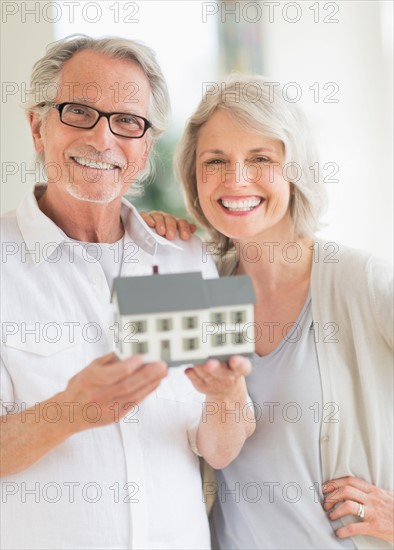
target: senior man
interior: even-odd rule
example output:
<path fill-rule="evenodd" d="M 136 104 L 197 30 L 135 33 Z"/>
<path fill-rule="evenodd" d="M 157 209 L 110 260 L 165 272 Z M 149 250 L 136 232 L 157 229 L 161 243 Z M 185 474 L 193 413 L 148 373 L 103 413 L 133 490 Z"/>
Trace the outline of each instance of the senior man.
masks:
<path fill-rule="evenodd" d="M 138 43 L 121 39 L 92 39 L 81 34 L 54 43 L 34 68 L 31 87 L 34 101 L 27 107 L 35 149 L 47 167 L 47 185 L 37 185 L 16 210 L 2 219 L 3 256 L 2 273 L 5 291 L 2 301 L 3 336 L 1 351 L 2 448 L 1 463 L 2 487 L 2 549 L 209 548 L 210 544 L 199 473 L 198 454 L 214 467 L 223 467 L 233 459 L 255 427 L 248 416 L 233 414 L 248 402 L 244 377 L 250 367 L 246 359 L 233 357 L 227 366 L 214 360 L 190 370 L 168 369 L 163 361 L 144 365 L 140 355 L 121 361 L 111 352 L 116 331 L 110 301 L 110 289 L 114 276 L 150 274 L 156 264 L 162 273 L 202 270 L 204 277 L 216 276 L 214 265 L 202 262 L 201 243 L 196 237 L 191 243 L 169 242 L 151 232 L 131 205 L 122 198 L 134 180 L 148 171 L 149 155 L 154 141 L 164 129 L 169 104 L 166 85 L 151 49 Z M 202 415 L 204 399 L 220 408 L 222 414 Z"/>

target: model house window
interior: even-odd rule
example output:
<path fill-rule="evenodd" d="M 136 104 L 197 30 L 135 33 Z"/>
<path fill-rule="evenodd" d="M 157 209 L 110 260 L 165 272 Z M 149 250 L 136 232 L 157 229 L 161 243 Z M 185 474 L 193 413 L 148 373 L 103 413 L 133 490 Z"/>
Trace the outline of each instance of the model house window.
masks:
<path fill-rule="evenodd" d="M 138 334 L 143 333 L 147 331 L 147 322 L 145 321 L 136 321 L 132 323 L 132 327 L 134 331 L 133 334 Z"/>
<path fill-rule="evenodd" d="M 173 323 L 171 318 L 166 318 L 168 319 L 158 319 L 157 322 L 157 329 L 159 332 L 163 332 L 167 331 L 172 330 L 173 326 Z"/>
<path fill-rule="evenodd" d="M 218 347 L 222 346 L 226 344 L 226 335 L 224 332 L 223 334 L 213 335 L 211 341 L 213 347 Z"/>
<path fill-rule="evenodd" d="M 225 322 L 225 313 L 221 312 L 216 312 L 211 314 L 211 321 L 215 323 L 220 324 Z"/>
<path fill-rule="evenodd" d="M 231 312 L 231 322 L 234 323 L 244 323 L 246 320 L 246 313 L 243 309 L 243 311 L 235 311 Z"/>
<path fill-rule="evenodd" d="M 199 345 L 198 338 L 186 338 L 184 339 L 183 340 L 183 350 L 185 351 L 189 351 L 193 350 L 198 349 Z"/>
<path fill-rule="evenodd" d="M 236 344 L 242 344 L 244 343 L 243 334 L 239 332 L 235 333 L 233 333 L 233 343 Z"/>
<path fill-rule="evenodd" d="M 196 316 L 190 316 L 188 317 L 183 317 L 182 323 L 183 327 L 183 329 L 193 329 L 197 328 L 198 320 Z"/>
<path fill-rule="evenodd" d="M 143 342 L 133 342 L 132 346 L 133 352 L 133 353 L 140 354 L 144 354 L 148 352 L 148 343 L 145 341 L 141 341 Z"/>

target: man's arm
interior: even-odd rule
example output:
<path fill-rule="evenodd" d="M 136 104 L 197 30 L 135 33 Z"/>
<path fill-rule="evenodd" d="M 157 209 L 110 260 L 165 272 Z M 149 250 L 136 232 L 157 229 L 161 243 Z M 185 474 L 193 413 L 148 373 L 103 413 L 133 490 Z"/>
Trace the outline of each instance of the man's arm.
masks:
<path fill-rule="evenodd" d="M 221 363 L 217 360 L 211 359 L 204 365 L 196 366 L 185 371 L 197 390 L 207 395 L 203 407 L 203 411 L 197 434 L 197 450 L 213 468 L 218 469 L 226 467 L 239 453 L 246 439 L 254 432 L 256 423 L 253 405 L 250 401 L 247 392 L 245 377 L 249 374 L 251 367 L 249 360 L 241 356 L 232 356 L 227 364 Z"/>
<path fill-rule="evenodd" d="M 166 364 L 162 362 L 144 364 L 140 355 L 121 361 L 112 353 L 95 360 L 71 379 L 65 390 L 19 414 L 9 414 L 0 418 L 1 453 L 0 458 L 0 476 L 6 476 L 26 469 L 70 436 L 84 430 L 106 425 L 118 421 L 126 415 L 128 411 L 158 387 L 161 381 L 167 374 Z M 91 403 L 99 412 L 97 421 L 93 425 L 86 416 L 86 407 Z M 44 411 L 48 411 L 51 403 L 56 410 L 59 417 L 59 422 L 49 422 Z"/>

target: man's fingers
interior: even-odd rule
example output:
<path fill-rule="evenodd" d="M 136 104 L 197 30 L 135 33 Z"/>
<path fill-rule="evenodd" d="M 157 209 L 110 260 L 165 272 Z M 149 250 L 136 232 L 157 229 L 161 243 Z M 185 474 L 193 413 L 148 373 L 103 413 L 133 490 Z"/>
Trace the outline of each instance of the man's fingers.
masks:
<path fill-rule="evenodd" d="M 84 377 L 85 382 L 90 380 L 92 384 L 100 386 L 101 385 L 109 386 L 117 383 L 130 376 L 132 373 L 143 365 L 143 359 L 141 355 L 136 355 L 121 361 L 116 358 L 115 354 L 111 354 L 95 361 L 79 374 Z M 115 360 L 111 360 L 111 355 L 112 355 Z M 103 359 L 106 357 L 108 358 L 107 360 Z"/>
<path fill-rule="evenodd" d="M 168 372 L 165 362 L 157 362 L 155 363 L 150 363 L 143 366 L 130 375 L 127 379 L 122 381 L 115 386 L 112 391 L 114 396 L 116 395 L 115 399 L 122 400 L 129 398 L 131 400 L 135 400 L 135 396 L 141 392 L 143 393 L 145 388 L 151 385 L 159 385 L 162 379 L 167 376 Z"/>
<path fill-rule="evenodd" d="M 95 363 L 99 365 L 108 365 L 115 362 L 120 361 L 114 352 L 112 352 L 96 359 L 94 363 Z"/>

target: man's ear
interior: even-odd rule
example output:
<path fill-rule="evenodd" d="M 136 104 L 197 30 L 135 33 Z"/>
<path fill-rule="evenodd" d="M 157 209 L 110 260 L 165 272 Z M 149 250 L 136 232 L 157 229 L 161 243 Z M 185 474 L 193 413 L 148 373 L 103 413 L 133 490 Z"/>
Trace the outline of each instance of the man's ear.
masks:
<path fill-rule="evenodd" d="M 146 140 L 145 141 L 145 148 L 143 152 L 142 159 L 143 167 L 140 169 L 144 169 L 146 165 L 149 155 L 154 144 L 154 140 L 148 136 Z"/>
<path fill-rule="evenodd" d="M 35 149 L 38 154 L 44 151 L 44 144 L 42 135 L 43 127 L 43 120 L 36 114 L 38 113 L 31 112 L 29 116 L 29 121 Z"/>

